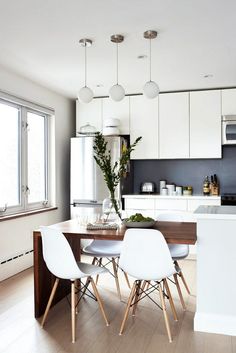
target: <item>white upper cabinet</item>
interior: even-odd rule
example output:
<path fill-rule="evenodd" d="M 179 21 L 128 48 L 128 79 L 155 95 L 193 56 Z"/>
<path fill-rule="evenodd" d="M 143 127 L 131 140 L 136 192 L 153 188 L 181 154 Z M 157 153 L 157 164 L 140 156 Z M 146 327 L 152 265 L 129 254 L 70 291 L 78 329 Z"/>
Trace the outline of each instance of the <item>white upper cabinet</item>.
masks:
<path fill-rule="evenodd" d="M 166 159 L 189 158 L 189 92 L 179 92 L 177 93 L 172 93 L 160 94 L 159 99 L 159 155 L 161 159 Z"/>
<path fill-rule="evenodd" d="M 116 118 L 120 120 L 120 127 L 119 125 L 120 134 L 129 134 L 130 132 L 130 116 L 129 101 L 129 97 L 126 96 L 122 101 L 118 102 L 113 101 L 111 98 L 104 98 L 102 99 L 103 105 L 103 114 L 102 112 L 103 120 L 103 128 L 104 126 L 104 121 L 109 118 Z"/>
<path fill-rule="evenodd" d="M 236 89 L 224 89 L 226 90 L 222 90 L 222 115 L 236 115 Z"/>
<path fill-rule="evenodd" d="M 76 102 L 76 132 L 79 132 L 80 127 L 85 125 L 88 123 L 91 125 L 96 127 L 97 131 L 102 131 L 102 100 L 100 99 L 93 99 L 90 103 L 84 104 L 86 103 L 80 103 L 77 99 Z"/>
<path fill-rule="evenodd" d="M 208 91 L 200 91 L 190 92 L 190 158 L 221 158 L 221 90 L 210 90 Z"/>
<path fill-rule="evenodd" d="M 158 98 L 152 99 L 148 99 L 142 95 L 137 96 L 130 96 L 130 139 L 132 144 L 138 136 L 142 136 L 142 139 L 131 154 L 131 159 L 158 159 Z"/>

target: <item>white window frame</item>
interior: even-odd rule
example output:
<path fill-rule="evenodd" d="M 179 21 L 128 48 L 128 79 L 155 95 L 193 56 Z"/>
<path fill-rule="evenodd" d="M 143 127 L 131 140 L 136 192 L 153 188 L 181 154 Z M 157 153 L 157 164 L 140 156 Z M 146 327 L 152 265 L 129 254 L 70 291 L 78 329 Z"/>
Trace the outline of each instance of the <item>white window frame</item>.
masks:
<path fill-rule="evenodd" d="M 44 209 L 52 206 L 52 200 L 50 186 L 50 159 L 50 153 L 51 119 L 54 115 L 54 111 L 49 108 L 41 107 L 34 103 L 28 102 L 22 99 L 0 92 L 0 103 L 13 107 L 19 110 L 18 117 L 19 117 L 18 130 L 18 151 L 19 171 L 18 169 L 19 177 L 19 204 L 15 206 L 8 206 L 4 209 L 4 205 L 0 205 L 0 217 L 14 214 L 19 214 L 31 211 Z M 45 145 L 45 161 L 44 159 L 45 167 L 45 199 L 37 202 L 31 203 L 28 202 L 28 182 L 27 178 L 28 174 L 27 155 L 27 127 L 28 129 L 27 116 L 28 112 L 43 116 L 45 119 L 44 125 L 45 139 L 44 143 Z"/>

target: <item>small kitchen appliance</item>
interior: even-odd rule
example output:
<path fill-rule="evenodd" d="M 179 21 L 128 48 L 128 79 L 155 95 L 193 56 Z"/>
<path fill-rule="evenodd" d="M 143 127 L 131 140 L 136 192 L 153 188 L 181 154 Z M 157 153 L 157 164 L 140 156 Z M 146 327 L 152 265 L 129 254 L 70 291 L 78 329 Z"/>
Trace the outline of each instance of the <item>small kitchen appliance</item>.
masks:
<path fill-rule="evenodd" d="M 224 115 L 226 116 L 222 116 L 222 144 L 225 145 L 236 144 L 236 115 Z"/>
<path fill-rule="evenodd" d="M 153 182 L 143 182 L 142 184 L 141 182 L 140 191 L 142 193 L 146 193 L 150 194 L 155 192 L 156 188 L 155 183 Z"/>

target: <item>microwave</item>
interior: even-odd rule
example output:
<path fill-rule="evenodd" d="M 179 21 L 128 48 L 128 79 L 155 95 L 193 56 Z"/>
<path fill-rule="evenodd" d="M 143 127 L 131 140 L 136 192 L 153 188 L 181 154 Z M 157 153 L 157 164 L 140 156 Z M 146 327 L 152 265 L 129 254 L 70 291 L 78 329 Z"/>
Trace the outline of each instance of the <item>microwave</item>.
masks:
<path fill-rule="evenodd" d="M 236 144 L 236 115 L 224 115 L 226 116 L 222 116 L 222 144 L 225 145 Z"/>

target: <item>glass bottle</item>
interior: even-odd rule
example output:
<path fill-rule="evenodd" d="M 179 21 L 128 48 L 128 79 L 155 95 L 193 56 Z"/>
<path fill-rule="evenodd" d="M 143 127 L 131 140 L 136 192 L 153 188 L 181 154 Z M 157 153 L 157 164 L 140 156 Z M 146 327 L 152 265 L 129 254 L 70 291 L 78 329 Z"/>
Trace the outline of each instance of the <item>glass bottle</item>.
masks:
<path fill-rule="evenodd" d="M 210 195 L 210 182 L 208 176 L 206 176 L 204 180 L 203 187 L 203 195 L 207 196 Z"/>

